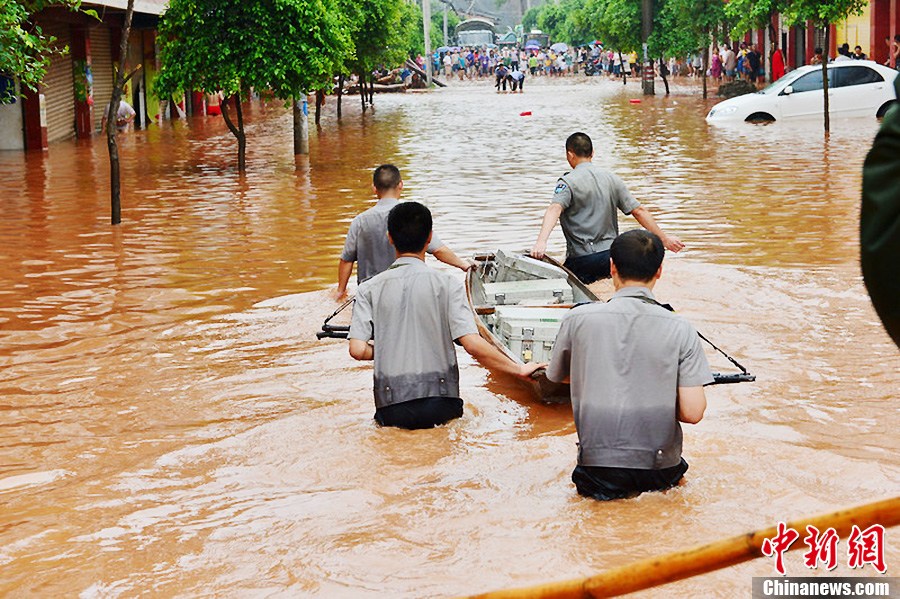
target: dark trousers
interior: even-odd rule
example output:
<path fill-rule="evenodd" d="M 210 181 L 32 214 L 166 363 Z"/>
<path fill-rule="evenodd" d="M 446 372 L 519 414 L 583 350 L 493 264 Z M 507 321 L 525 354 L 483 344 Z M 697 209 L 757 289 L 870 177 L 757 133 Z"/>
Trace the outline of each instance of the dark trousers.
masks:
<path fill-rule="evenodd" d="M 688 467 L 686 461 L 682 458 L 679 464 L 669 468 L 653 470 L 608 467 L 586 466 L 577 465 L 571 476 L 579 495 L 603 501 L 632 497 L 646 491 L 661 491 L 675 486 L 682 478 Z"/>
<path fill-rule="evenodd" d="M 573 257 L 568 257 L 564 263 L 564 266 L 573 272 L 579 280 L 586 284 L 592 283 L 598 280 L 610 277 L 610 258 L 609 249 L 596 253 L 583 256 Z"/>
<path fill-rule="evenodd" d="M 377 409 L 374 417 L 377 423 L 382 426 L 389 426 L 413 430 L 432 428 L 462 416 L 463 412 L 463 401 L 459 398 L 434 396 L 416 399 L 392 405 Z"/>

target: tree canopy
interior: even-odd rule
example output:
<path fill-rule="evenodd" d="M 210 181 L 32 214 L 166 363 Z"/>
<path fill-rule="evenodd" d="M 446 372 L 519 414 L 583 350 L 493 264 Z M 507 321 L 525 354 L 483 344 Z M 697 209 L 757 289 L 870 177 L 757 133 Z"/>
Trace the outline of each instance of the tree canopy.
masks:
<path fill-rule="evenodd" d="M 353 51 L 346 21 L 335 0 L 172 0 L 159 24 L 159 42 L 162 67 L 154 89 L 163 97 L 184 89 L 198 89 L 211 92 L 219 90 L 229 96 L 251 87 L 261 90 L 270 90 L 277 98 L 288 99 L 329 84 L 333 76 Z"/>
<path fill-rule="evenodd" d="M 3 0 L 0 4 L 0 74 L 17 79 L 24 86 L 35 91 L 49 68 L 51 56 L 55 53 L 60 54 L 67 52 L 68 48 L 64 46 L 57 46 L 55 37 L 44 34 L 40 27 L 30 20 L 33 15 L 52 3 L 57 6 L 61 5 L 75 11 L 80 8 L 81 0 L 60 0 L 54 3 L 47 0 Z M 11 96 L 0 98 L 0 102 L 12 100 Z M 97 15 L 92 11 L 86 11 L 90 14 Z"/>

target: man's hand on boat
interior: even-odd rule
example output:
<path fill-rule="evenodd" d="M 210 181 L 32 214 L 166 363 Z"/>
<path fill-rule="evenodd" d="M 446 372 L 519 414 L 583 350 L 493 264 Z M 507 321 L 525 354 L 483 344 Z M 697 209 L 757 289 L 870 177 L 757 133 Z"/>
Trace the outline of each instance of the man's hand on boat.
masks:
<path fill-rule="evenodd" d="M 523 378 L 528 378 L 539 369 L 548 367 L 546 363 L 537 363 L 531 362 L 524 364 L 520 364 L 510 359 L 492 344 L 476 334 L 462 335 L 458 340 L 465 350 L 481 364 L 490 370 L 500 371 Z"/>
<path fill-rule="evenodd" d="M 330 295 L 332 299 L 336 302 L 342 302 L 347 300 L 349 296 L 347 289 L 345 287 L 342 291 L 339 287 L 335 287 L 330 291 Z"/>
<path fill-rule="evenodd" d="M 529 362 L 520 366 L 520 370 L 518 374 L 519 377 L 526 379 L 532 378 L 537 371 L 548 368 L 548 363 L 541 363 Z"/>
<path fill-rule="evenodd" d="M 546 251 L 546 241 L 537 240 L 530 252 L 531 256 L 536 259 L 543 259 Z"/>

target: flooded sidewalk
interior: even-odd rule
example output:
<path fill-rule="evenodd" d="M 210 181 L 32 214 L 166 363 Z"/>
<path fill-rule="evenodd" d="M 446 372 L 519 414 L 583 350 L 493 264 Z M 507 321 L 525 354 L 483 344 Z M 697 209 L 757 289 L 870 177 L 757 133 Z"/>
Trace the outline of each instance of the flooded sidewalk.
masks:
<path fill-rule="evenodd" d="M 122 136 L 123 225 L 109 227 L 108 166 L 104 139 L 59 143 L 42 154 L 0 153 L 3 218 L 0 234 L 0 596 L 449 596 L 570 578 L 787 520 L 897 494 L 900 358 L 869 304 L 859 273 L 857 235 L 862 162 L 879 125 L 868 119 L 838 122 L 826 141 L 819 123 L 711 128 L 703 119 L 711 104 L 675 85 L 672 97 L 641 98 L 639 85 L 592 79 L 526 82 L 525 94 L 496 94 L 489 81 L 429 93 L 377 95 L 374 113 L 360 114 L 358 98 L 345 98 L 345 117 L 338 124 L 330 97 L 308 159 L 291 156 L 291 115 L 279 104 L 253 103 L 247 107 L 248 163 L 246 177 L 236 174 L 236 145 L 219 117 L 200 117 Z M 592 135 L 597 161 L 618 173 L 664 227 L 687 243 L 684 253 L 667 256 L 657 294 L 758 375 L 757 383 L 708 388 L 709 407 L 702 424 L 685 427 L 685 458 L 692 465 L 680 487 L 631 500 L 600 503 L 578 497 L 568 477 L 577 457 L 570 407 L 537 405 L 517 383 L 490 374 L 459 352 L 465 416 L 429 432 L 380 429 L 372 421 L 371 368 L 350 359 L 344 342 L 315 340 L 315 332 L 337 305 L 328 297 L 349 220 L 371 204 L 371 170 L 383 161 L 396 163 L 405 177 L 404 197 L 430 206 L 438 234 L 458 254 L 531 247 L 558 176 L 566 170 L 563 140 L 577 129 Z M 752 576 L 772 576 L 772 564 L 759 560 L 658 590 L 654 596 L 732 596 L 749 594 Z M 785 557 L 789 575 L 811 575 L 798 551 Z M 887 564 L 900 564 L 900 553 L 889 529 Z M 557 227 L 549 252 L 560 256 L 565 242 Z M 597 293 L 609 298 L 609 283 L 599 283 Z M 833 575 L 854 575 L 842 564 Z M 710 355 L 715 370 L 729 366 Z"/>

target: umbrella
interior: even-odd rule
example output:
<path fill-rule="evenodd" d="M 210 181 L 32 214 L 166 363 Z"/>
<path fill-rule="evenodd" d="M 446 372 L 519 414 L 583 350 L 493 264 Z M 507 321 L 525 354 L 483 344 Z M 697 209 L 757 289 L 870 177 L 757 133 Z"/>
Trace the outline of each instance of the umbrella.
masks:
<path fill-rule="evenodd" d="M 527 41 L 525 45 L 525 48 L 533 48 L 538 49 L 542 46 L 538 40 L 533 39 L 528 41 Z"/>
<path fill-rule="evenodd" d="M 446 46 L 443 46 L 436 49 L 436 52 L 441 53 L 445 53 L 451 51 L 451 48 Z"/>
<path fill-rule="evenodd" d="M 485 43 L 485 47 L 489 49 L 495 49 L 499 47 L 495 44 L 491 43 L 487 43 L 486 45 Z"/>
<path fill-rule="evenodd" d="M 560 42 L 558 42 L 551 45 L 550 49 L 555 52 L 565 52 L 569 49 L 568 48 L 567 44 Z"/>

